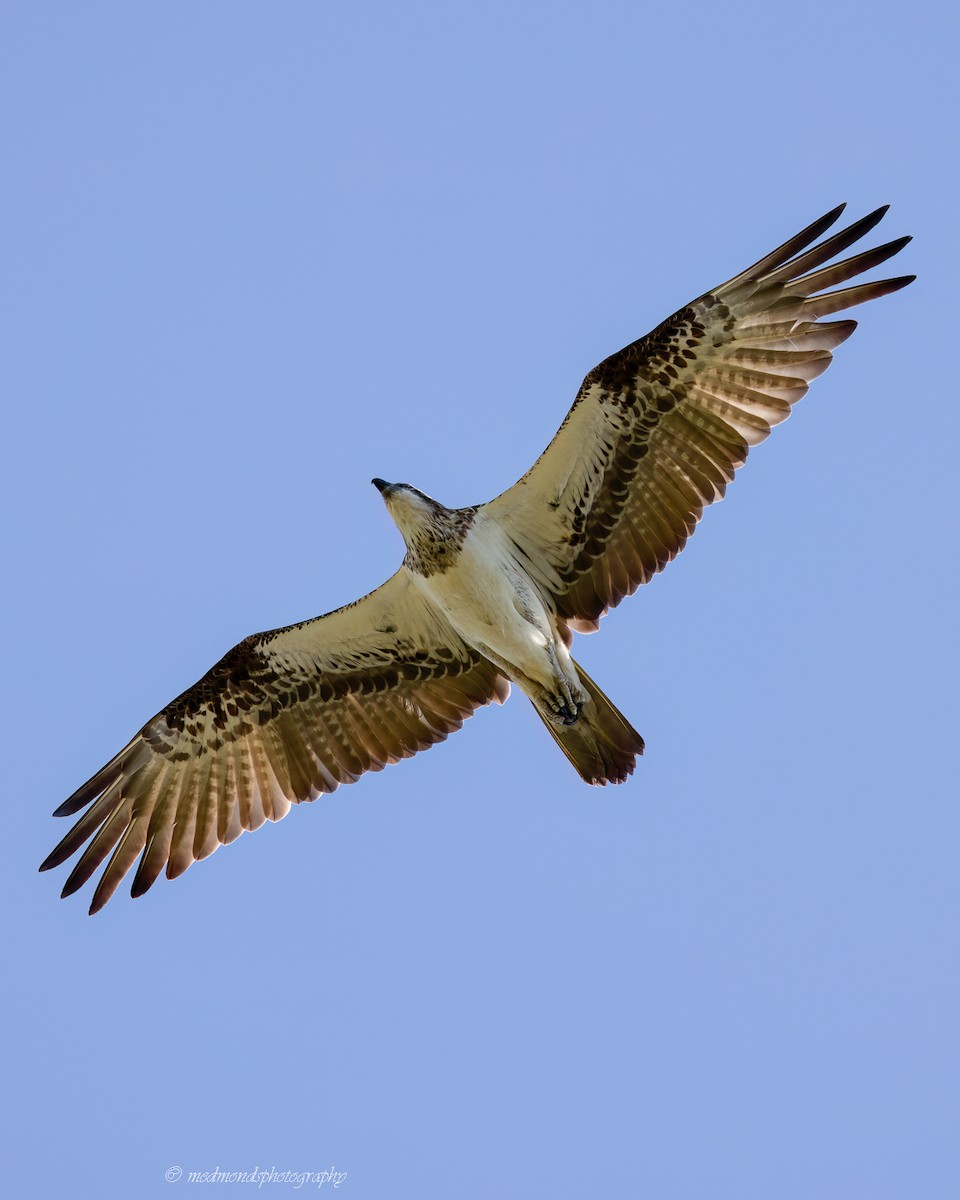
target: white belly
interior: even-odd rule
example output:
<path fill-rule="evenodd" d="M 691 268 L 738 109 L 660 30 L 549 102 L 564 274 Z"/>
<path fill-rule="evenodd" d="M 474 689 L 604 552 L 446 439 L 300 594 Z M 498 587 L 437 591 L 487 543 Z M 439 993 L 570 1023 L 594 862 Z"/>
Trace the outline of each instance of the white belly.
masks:
<path fill-rule="evenodd" d="M 438 608 L 466 641 L 480 651 L 513 666 L 518 683 L 525 677 L 549 687 L 556 684 L 558 668 L 565 676 L 569 670 L 569 656 L 557 635 L 554 622 L 539 593 L 509 550 L 509 543 L 497 524 L 480 517 L 468 532 L 460 554 L 449 570 L 427 577 L 415 576 L 417 585 Z"/>

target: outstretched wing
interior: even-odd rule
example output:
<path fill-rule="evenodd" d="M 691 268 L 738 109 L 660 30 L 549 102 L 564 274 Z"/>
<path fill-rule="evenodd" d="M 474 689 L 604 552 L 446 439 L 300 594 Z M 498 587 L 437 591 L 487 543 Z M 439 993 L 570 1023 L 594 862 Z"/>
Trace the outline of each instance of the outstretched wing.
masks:
<path fill-rule="evenodd" d="M 510 685 L 495 667 L 462 642 L 453 629 L 422 606 L 404 570 L 356 603 L 314 620 L 249 637 L 235 647 L 197 683 L 146 724 L 130 743 L 58 809 L 55 815 L 70 815 L 91 806 L 44 862 L 41 871 L 59 865 L 90 841 L 63 888 L 64 897 L 79 889 L 112 853 L 92 899 L 91 913 L 99 911 L 140 856 L 131 895 L 143 895 L 164 868 L 171 879 L 245 831 L 285 816 L 292 804 L 309 801 L 448 737 L 478 706 L 506 700 Z"/>
<path fill-rule="evenodd" d="M 721 497 L 752 446 L 764 440 L 832 359 L 830 352 L 855 330 L 855 320 L 828 322 L 819 319 L 901 288 L 914 279 L 913 275 L 828 291 L 894 256 L 911 239 L 903 238 L 832 265 L 823 266 L 870 230 L 887 210 L 880 209 L 823 242 L 805 250 L 840 216 L 842 204 L 736 277 L 694 301 L 647 335 L 602 362 L 586 376 L 575 402 L 554 440 L 524 477 L 486 507 L 509 533 L 530 570 L 556 599 L 559 614 L 581 632 L 596 629 L 599 618 L 678 555 L 707 505 Z"/>

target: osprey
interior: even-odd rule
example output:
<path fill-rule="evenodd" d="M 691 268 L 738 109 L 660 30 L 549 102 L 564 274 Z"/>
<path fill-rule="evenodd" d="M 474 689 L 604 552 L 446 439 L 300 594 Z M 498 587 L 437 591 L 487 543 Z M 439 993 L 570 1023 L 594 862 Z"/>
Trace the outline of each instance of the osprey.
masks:
<path fill-rule="evenodd" d="M 148 723 L 116 756 L 56 810 L 57 817 L 87 810 L 40 867 L 55 868 L 89 842 L 63 888 L 63 897 L 77 891 L 110 856 L 91 901 L 91 914 L 106 903 L 139 856 L 131 895 L 143 895 L 164 868 L 168 879 L 267 820 L 446 738 L 481 705 L 506 701 L 512 681 L 527 695 L 550 734 L 587 784 L 621 783 L 632 773 L 644 741 L 569 653 L 574 633 L 595 632 L 601 617 L 678 555 L 707 505 L 720 498 L 751 447 L 764 440 L 831 360 L 831 351 L 853 333 L 856 321 L 821 319 L 904 287 L 914 275 L 836 288 L 899 252 L 909 237 L 829 264 L 882 219 L 884 207 L 808 249 L 837 220 L 842 204 L 731 280 L 709 291 L 589 372 L 554 440 L 521 480 L 488 504 L 452 510 L 409 485 L 373 479 L 407 546 L 402 566 L 386 583 L 360 600 L 316 619 L 248 637 Z"/>

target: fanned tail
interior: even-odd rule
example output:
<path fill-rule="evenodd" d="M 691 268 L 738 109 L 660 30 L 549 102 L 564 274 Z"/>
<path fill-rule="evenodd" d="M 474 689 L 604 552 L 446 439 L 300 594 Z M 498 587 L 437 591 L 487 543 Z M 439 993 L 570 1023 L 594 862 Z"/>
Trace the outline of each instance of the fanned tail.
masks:
<path fill-rule="evenodd" d="M 637 756 L 643 753 L 644 741 L 579 664 L 575 664 L 579 678 L 589 697 L 576 722 L 571 725 L 557 725 L 535 706 L 546 727 L 565 755 L 586 782 L 593 785 L 624 782 L 634 770 Z"/>

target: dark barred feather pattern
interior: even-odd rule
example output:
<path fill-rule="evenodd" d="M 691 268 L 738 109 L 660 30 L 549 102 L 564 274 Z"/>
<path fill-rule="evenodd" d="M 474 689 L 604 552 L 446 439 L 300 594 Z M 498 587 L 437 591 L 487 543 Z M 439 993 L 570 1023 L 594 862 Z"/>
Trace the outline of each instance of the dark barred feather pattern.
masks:
<path fill-rule="evenodd" d="M 900 289 L 915 277 L 905 276 L 829 291 L 891 258 L 910 240 L 905 237 L 839 262 L 823 266 L 874 227 L 887 210 L 883 207 L 807 250 L 841 214 L 841 205 L 736 277 L 695 300 L 648 334 L 599 364 L 587 376 L 557 436 L 527 475 L 487 507 L 508 530 L 525 564 L 555 598 L 558 612 L 577 631 L 592 632 L 601 616 L 678 555 L 708 505 L 722 496 L 753 445 L 763 441 L 831 362 L 831 352 L 857 328 L 855 320 L 825 321 L 821 318 Z"/>
<path fill-rule="evenodd" d="M 246 639 L 145 726 L 123 750 L 57 810 L 58 817 L 87 810 L 43 863 L 42 871 L 59 865 L 87 845 L 64 885 L 64 897 L 78 890 L 110 858 L 92 897 L 91 914 L 101 909 L 139 858 L 130 894 L 141 896 L 164 870 L 170 879 L 247 831 L 284 817 L 291 808 L 445 739 L 481 705 L 505 700 L 510 687 L 498 670 L 467 647 L 448 626 L 435 623 L 418 602 L 403 570 L 373 594 L 326 617 Z"/>

